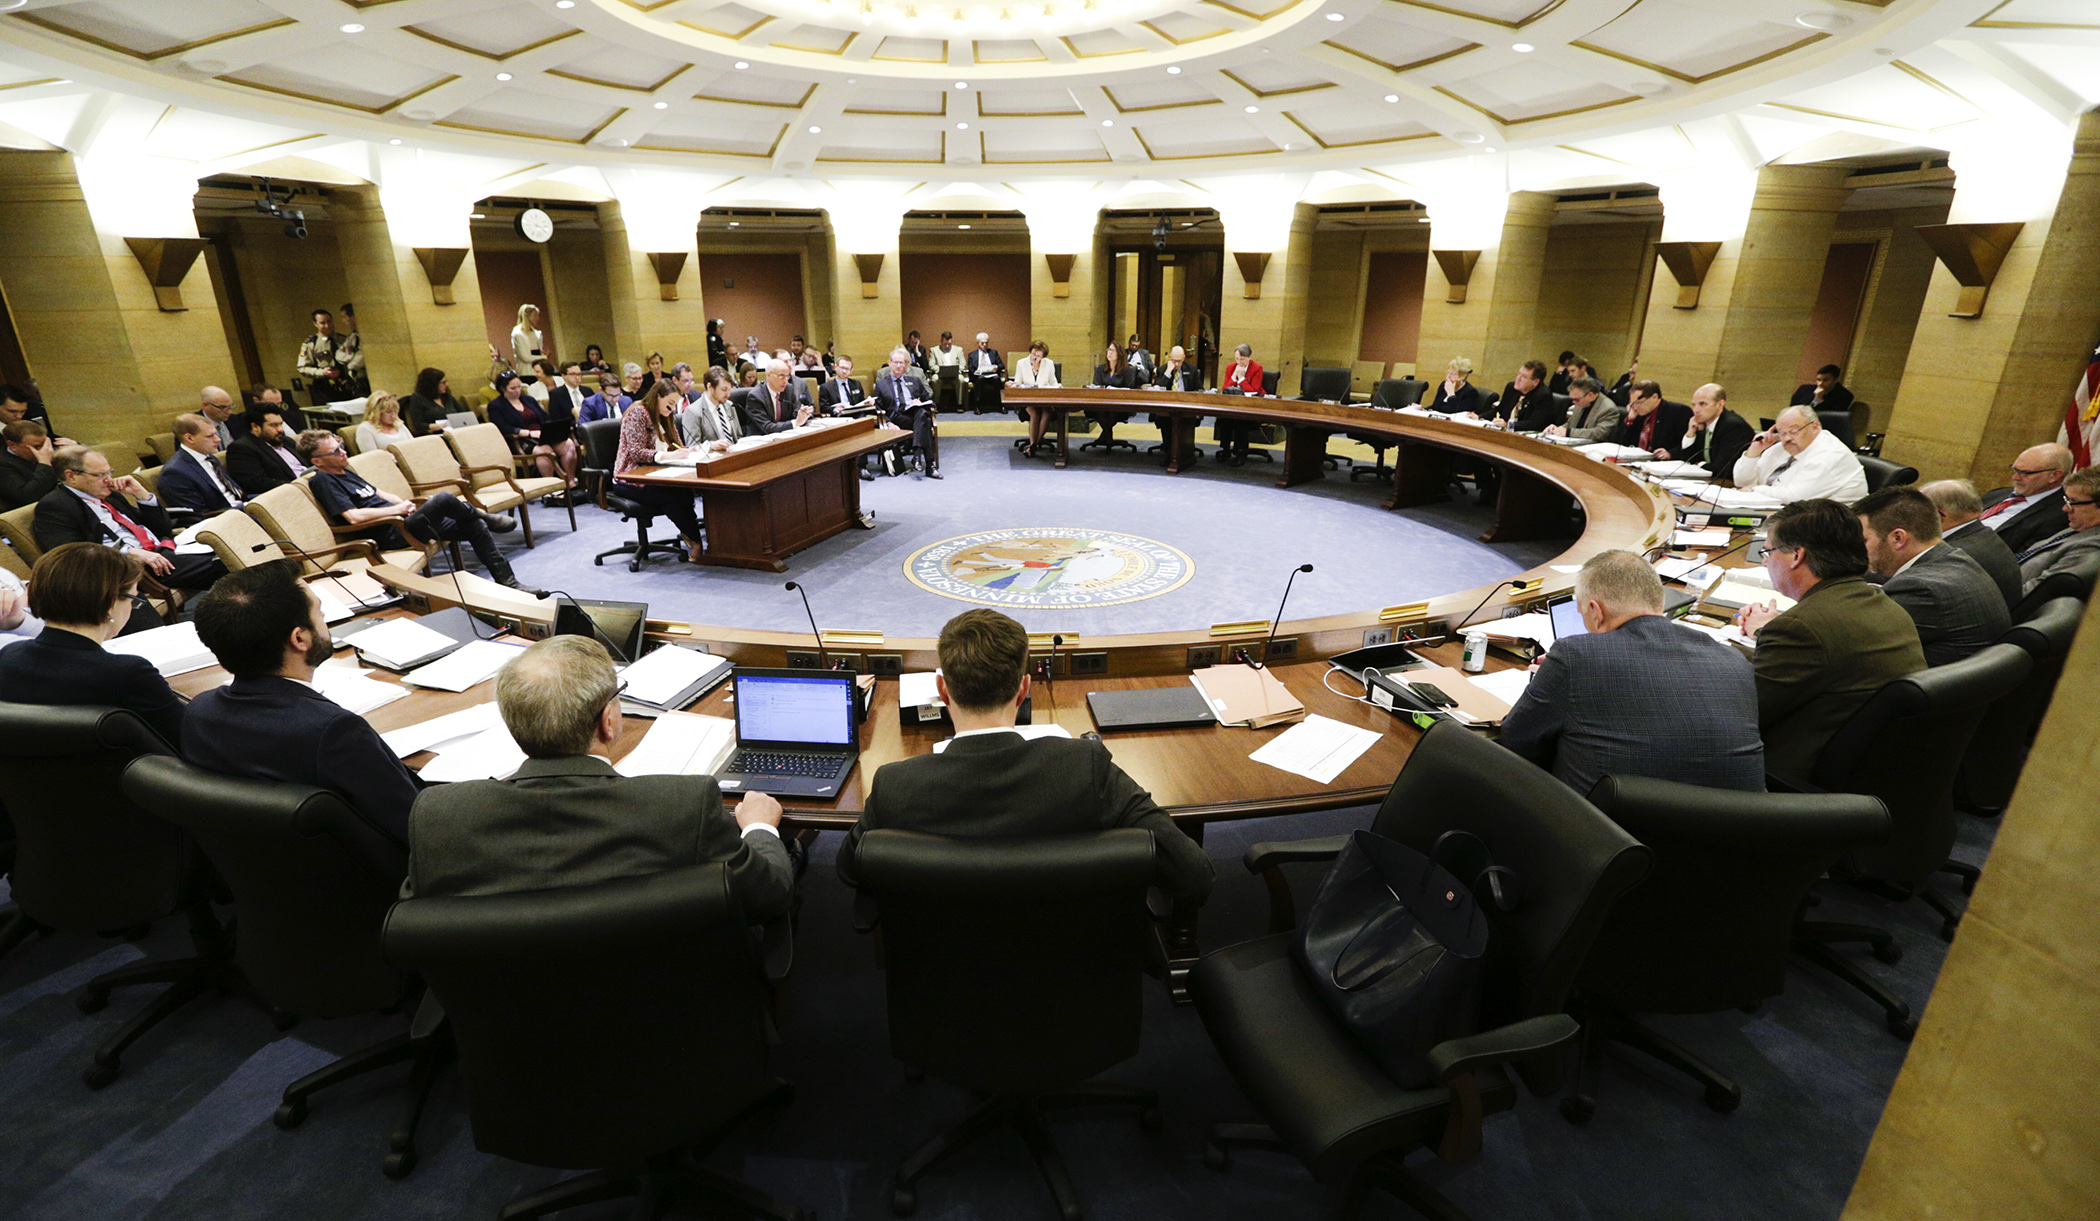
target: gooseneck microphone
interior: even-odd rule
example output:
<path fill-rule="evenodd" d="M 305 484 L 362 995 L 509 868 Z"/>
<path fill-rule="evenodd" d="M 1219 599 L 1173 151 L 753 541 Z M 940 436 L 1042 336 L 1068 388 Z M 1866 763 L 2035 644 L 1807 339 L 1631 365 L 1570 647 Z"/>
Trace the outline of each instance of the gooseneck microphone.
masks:
<path fill-rule="evenodd" d="M 1046 686 L 1046 695 L 1053 694 L 1050 687 L 1054 680 L 1056 658 L 1058 649 L 1063 645 L 1063 634 L 1053 634 L 1051 641 L 1051 648 L 1046 666 L 1043 675 Z"/>
<path fill-rule="evenodd" d="M 1511 579 L 1498 583 L 1463 617 L 1453 622 L 1452 629 L 1453 633 L 1462 632 L 1468 621 L 1490 600 L 1503 589 L 1521 587 L 1525 582 L 1520 579 Z"/>
<path fill-rule="evenodd" d="M 1280 626 L 1280 620 L 1296 575 L 1313 572 L 1314 566 L 1310 563 L 1305 563 L 1292 570 L 1277 611 L 1264 642 L 1260 661 L 1255 661 L 1243 647 L 1235 650 L 1235 658 L 1254 669 L 1265 669 L 1267 652 Z"/>
<path fill-rule="evenodd" d="M 286 539 L 274 539 L 252 545 L 250 553 L 259 553 L 271 547 L 289 548 L 303 560 L 320 570 L 316 575 L 330 580 L 341 590 L 347 599 L 346 605 L 354 612 L 363 605 L 363 599 L 354 594 L 339 579 L 348 574 L 344 569 L 330 569 L 320 563 L 318 559 L 296 543 Z"/>
<path fill-rule="evenodd" d="M 817 646 L 819 655 L 819 668 L 829 668 L 828 657 L 822 637 L 815 621 L 805 589 L 798 582 L 789 581 L 784 584 L 786 589 L 800 594 Z"/>

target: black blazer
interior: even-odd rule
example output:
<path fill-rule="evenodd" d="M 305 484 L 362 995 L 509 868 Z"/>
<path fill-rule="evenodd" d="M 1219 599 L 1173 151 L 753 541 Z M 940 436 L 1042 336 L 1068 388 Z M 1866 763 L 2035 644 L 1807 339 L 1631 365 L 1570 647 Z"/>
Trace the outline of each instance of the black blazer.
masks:
<path fill-rule="evenodd" d="M 340 794 L 359 815 L 394 842 L 406 847 L 408 816 L 418 791 L 418 783 L 368 722 L 313 689 L 285 677 L 237 679 L 199 695 L 190 707 L 199 714 L 185 719 L 180 741 L 182 754 L 198 767 L 218 773 L 328 788 Z"/>
<path fill-rule="evenodd" d="M 39 547 L 46 552 L 68 543 L 84 541 L 103 545 L 114 539 L 127 547 L 136 546 L 136 540 L 127 534 L 121 536 L 102 521 L 84 501 L 69 488 L 61 486 L 39 500 L 32 521 L 32 533 Z M 166 512 L 156 505 L 138 505 L 120 493 L 113 493 L 107 501 L 115 510 L 163 540 L 170 538 L 172 531 Z"/>
<path fill-rule="evenodd" d="M 2022 596 L 2023 580 L 2017 556 L 1999 535 L 1979 522 L 1972 521 L 1943 534 L 1944 541 L 1963 550 L 1991 576 L 2009 606 L 2017 605 Z"/>
<path fill-rule="evenodd" d="M 795 417 L 806 401 L 800 377 L 791 375 L 776 404 L 770 384 L 764 381 L 746 391 L 741 411 L 745 435 L 774 434 L 791 430 L 795 425 Z"/>
<path fill-rule="evenodd" d="M 1685 435 L 1682 427 L 1669 443 L 1672 456 L 1678 460 L 1697 462 L 1717 478 L 1729 478 L 1736 462 L 1747 449 L 1756 434 L 1747 421 L 1731 409 L 1724 409 L 1710 428 L 1687 445 L 1680 443 Z"/>
<path fill-rule="evenodd" d="M 1483 405 L 1483 398 L 1478 388 L 1469 382 L 1462 384 L 1456 394 L 1446 397 L 1446 383 L 1440 380 L 1436 384 L 1434 396 L 1428 406 L 1430 410 L 1447 414 L 1456 414 L 1468 412 L 1481 413 Z"/>
<path fill-rule="evenodd" d="M 225 495 L 204 469 L 205 459 L 184 446 L 178 445 L 176 452 L 163 467 L 158 486 L 158 496 L 164 503 L 207 516 L 237 507 Z M 231 481 L 230 475 L 221 465 L 220 473 Z M 209 460 L 218 461 L 213 454 Z"/>
<path fill-rule="evenodd" d="M 2004 596 L 1986 571 L 1960 548 L 1942 545 L 1926 550 L 1907 570 L 1884 583 L 1882 591 L 1908 613 L 1917 628 L 1928 667 L 1957 662 L 1992 644 L 2012 626 Z"/>
<path fill-rule="evenodd" d="M 1142 375 L 1137 367 L 1127 360 L 1116 370 L 1112 373 L 1105 361 L 1096 365 L 1091 381 L 1094 386 L 1133 389 L 1142 384 Z"/>
<path fill-rule="evenodd" d="M 296 477 L 279 453 L 289 451 L 289 447 L 271 446 L 251 431 L 246 435 L 237 436 L 225 454 L 226 466 L 237 484 L 250 499 L 273 488 L 293 481 Z"/>
<path fill-rule="evenodd" d="M 1121 827 L 1141 827 L 1154 833 L 1157 884 L 1171 896 L 1200 899 L 1210 891 L 1214 874 L 1207 856 L 1112 759 L 1100 741 L 1051 738 L 1028 740 L 1016 734 L 982 734 L 954 739 L 945 751 L 892 762 L 878 769 L 867 792 L 863 813 L 837 853 L 837 874 L 849 885 L 857 885 L 857 848 L 864 833 L 882 827 L 962 837 L 1047 836 Z"/>
<path fill-rule="evenodd" d="M 436 400 L 417 394 L 411 394 L 402 404 L 402 415 L 412 433 L 417 436 L 429 435 L 433 430 L 435 425 L 451 414 L 469 410 L 457 397 L 447 394 Z"/>
<path fill-rule="evenodd" d="M 1830 388 L 1821 404 L 1813 403 L 1815 387 L 1812 382 L 1797 387 L 1789 401 L 1789 405 L 1813 406 L 1817 411 L 1848 411 L 1852 408 L 1855 398 L 1852 392 L 1840 383 Z"/>
<path fill-rule="evenodd" d="M 1664 400 L 1655 411 L 1656 420 L 1649 449 L 1661 448 L 1674 450 L 1682 440 L 1692 415 L 1688 405 Z M 1622 420 L 1610 439 L 1613 443 L 1629 446 L 1638 446 L 1641 433 L 1647 422 L 1647 417 L 1634 418 L 1630 415 Z"/>
<path fill-rule="evenodd" d="M 55 467 L 51 465 L 20 457 L 11 451 L 0 449 L 0 511 L 7 511 L 37 502 L 60 483 Z"/>
<path fill-rule="evenodd" d="M 593 392 L 580 387 L 573 390 L 564 383 L 551 387 L 542 430 L 541 443 L 555 446 L 573 437 L 575 422 L 582 412 L 584 400 Z"/>
<path fill-rule="evenodd" d="M 901 379 L 895 378 L 885 371 L 875 379 L 874 394 L 886 417 L 894 421 L 908 422 L 914 409 L 910 405 L 913 401 L 925 402 L 931 400 L 931 392 L 924 379 L 908 374 Z"/>
<path fill-rule="evenodd" d="M 856 379 L 845 379 L 846 392 L 842 400 L 840 389 L 840 379 L 832 377 L 822 381 L 818 398 L 820 414 L 836 414 L 842 408 L 855 406 L 865 401 L 868 395 Z"/>
<path fill-rule="evenodd" d="M 1154 376 L 1153 383 L 1169 390 L 1189 392 L 1200 390 L 1202 379 L 1201 370 L 1192 363 L 1185 361 L 1180 368 L 1178 376 L 1172 374 L 1167 366 L 1162 365 Z"/>
<path fill-rule="evenodd" d="M 2064 530 L 2068 524 L 2063 509 L 2063 492 L 2058 488 L 2013 513 L 2011 520 L 2000 524 L 1995 532 L 2016 555 Z M 2010 487 L 1995 490 L 1984 497 L 1985 509 L 2011 498 L 2014 494 Z"/>
<path fill-rule="evenodd" d="M 1566 413 L 1554 403 L 1552 392 L 1543 383 L 1527 395 L 1520 395 L 1512 382 L 1507 384 L 1491 416 L 1509 418 L 1512 430 L 1523 432 L 1541 432 L 1548 425 L 1562 422 Z"/>
<path fill-rule="evenodd" d="M 151 663 L 140 657 L 106 651 L 101 644 L 73 632 L 47 626 L 35 639 L 17 641 L 0 650 L 0 701 L 25 704 L 120 707 L 134 712 L 172 745 L 180 740 L 185 720 L 185 704 Z"/>

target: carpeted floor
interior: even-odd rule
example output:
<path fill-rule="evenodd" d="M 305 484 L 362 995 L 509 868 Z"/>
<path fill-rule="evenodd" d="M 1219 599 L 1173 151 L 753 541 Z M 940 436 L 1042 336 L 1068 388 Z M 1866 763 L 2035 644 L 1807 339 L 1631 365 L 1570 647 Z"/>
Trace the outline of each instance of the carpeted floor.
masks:
<path fill-rule="evenodd" d="M 421 1134 L 422 1165 L 404 1182 L 387 1181 L 378 1169 L 406 1070 L 391 1070 L 321 1095 L 303 1127 L 284 1133 L 269 1122 L 281 1087 L 304 1072 L 401 1029 L 402 1017 L 307 1022 L 280 1036 L 253 1007 L 220 998 L 195 1004 L 134 1047 L 119 1081 L 97 1094 L 79 1081 L 94 1045 L 146 999 L 134 990 L 84 1018 L 67 995 L 89 976 L 140 956 L 179 953 L 172 920 L 137 945 L 64 933 L 31 943 L 0 963 L 0 1217 L 37 1221 L 358 1219 L 365 1221 L 493 1217 L 503 1203 L 558 1176 L 476 1152 L 455 1076 L 441 1082 Z M 1514 1111 L 1489 1118 L 1483 1157 L 1455 1170 L 1419 1154 L 1412 1164 L 1479 1221 L 1812 1221 L 1838 1217 L 1906 1047 L 1884 1032 L 1877 1009 L 1814 968 L 1795 967 L 1783 994 L 1757 1012 L 1656 1019 L 1656 1025 L 1741 1082 L 1745 1101 L 1732 1116 L 1708 1111 L 1692 1084 L 1623 1049 L 1610 1055 L 1594 1121 L 1581 1130 L 1564 1123 L 1553 1101 L 1524 1096 Z M 717 1154 L 717 1163 L 833 1220 L 887 1217 L 887 1176 L 894 1164 L 969 1104 L 960 1092 L 934 1082 L 908 1083 L 886 1047 L 882 975 L 849 922 L 849 896 L 832 874 L 827 834 L 808 877 L 796 971 L 796 1014 L 773 1065 L 797 1086 L 794 1106 L 750 1125 Z M 1331 1196 L 1285 1155 L 1245 1154 L 1222 1176 L 1203 1168 L 1200 1152 L 1210 1124 L 1256 1118 L 1212 1049 L 1194 1009 L 1174 1007 L 1150 984 L 1140 1054 L 1105 1076 L 1161 1090 L 1166 1129 L 1150 1136 L 1119 1112 L 1059 1112 L 1051 1124 L 1095 1219 L 1281 1220 L 1320 1216 Z M 1011 1221 L 1055 1215 L 1018 1138 L 1007 1135 L 979 1143 L 922 1183 L 919 1216 L 946 1221 Z M 1213 826 L 1206 846 L 1221 879 L 1201 923 L 1206 948 L 1260 934 L 1266 908 L 1261 886 L 1237 862 L 1251 841 L 1329 833 L 1368 823 L 1370 810 Z M 1944 958 L 1935 918 L 1916 902 L 1893 907 L 1852 889 L 1827 885 L 1820 918 L 1863 920 L 1893 929 L 1906 954 L 1899 965 L 1867 967 L 1921 1008 Z M 1959 857 L 1980 862 L 1994 828 L 1965 818 Z M 1366 1218 L 1412 1217 L 1390 1200 L 1375 1196 Z M 610 1206 L 563 1214 L 581 1221 L 627 1215 Z M 1293 878 L 1301 896 L 1318 880 L 1302 870 Z"/>
<path fill-rule="evenodd" d="M 533 512 L 538 546 L 527 552 L 518 533 L 500 538 L 524 582 L 581 596 L 647 602 L 655 617 L 757 629 L 807 630 L 801 603 L 783 582 L 806 582 L 817 620 L 825 628 L 876 628 L 893 635 L 928 636 L 970 604 L 929 593 L 905 577 L 904 561 L 921 547 L 971 531 L 1012 527 L 1090 527 L 1131 532 L 1177 548 L 1193 559 L 1193 576 L 1178 589 L 1141 601 L 1094 609 L 1035 609 L 1016 615 L 1031 630 L 1097 635 L 1196 629 L 1218 622 L 1271 618 L 1290 570 L 1301 562 L 1315 564 L 1292 588 L 1288 614 L 1293 618 L 1342 613 L 1422 599 L 1502 579 L 1559 553 L 1567 543 L 1484 545 L 1473 541 L 1491 520 L 1489 509 L 1467 500 L 1395 512 L 1379 509 L 1388 485 L 1332 471 L 1319 483 L 1277 490 L 1278 464 L 1255 462 L 1236 469 L 1207 461 L 1177 476 L 1165 475 L 1158 457 L 1126 452 L 1084 454 L 1065 470 L 1020 457 L 1010 444 L 1018 424 L 959 416 L 943 420 L 943 479 L 885 478 L 861 484 L 863 509 L 874 513 L 876 529 L 846 531 L 790 558 L 785 575 L 660 560 L 632 575 L 621 556 L 596 565 L 593 556 L 633 537 L 633 527 L 610 512 L 580 506 L 574 533 L 558 509 Z M 1134 423 L 1117 430 L 1142 446 L 1156 439 L 1156 430 Z M 651 537 L 674 538 L 675 530 L 660 518 Z"/>

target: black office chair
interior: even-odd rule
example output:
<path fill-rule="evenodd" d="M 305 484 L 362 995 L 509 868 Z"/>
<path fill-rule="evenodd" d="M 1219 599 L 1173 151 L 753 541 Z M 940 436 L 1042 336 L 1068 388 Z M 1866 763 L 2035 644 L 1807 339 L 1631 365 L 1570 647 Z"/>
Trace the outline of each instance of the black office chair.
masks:
<path fill-rule="evenodd" d="M 1301 386 L 1298 398 L 1303 401 L 1329 401 L 1347 403 L 1353 378 L 1352 371 L 1345 367 L 1328 367 L 1308 366 L 1301 369 Z"/>
<path fill-rule="evenodd" d="M 114 988 L 157 983 L 169 985 L 100 1045 L 82 1080 L 97 1090 L 117 1079 L 125 1049 L 191 1000 L 214 990 L 250 994 L 232 959 L 230 938 L 211 913 L 210 870 L 184 832 L 141 809 L 120 787 L 121 772 L 137 757 L 174 754 L 157 734 L 130 711 L 87 706 L 0 705 L 0 802 L 13 818 L 16 841 L 10 884 L 16 912 L 0 930 L 0 946 L 11 946 L 41 928 L 102 934 L 138 928 L 179 911 L 187 917 L 193 957 L 140 962 L 99 975 L 87 983 L 75 1001 L 84 1014 L 104 1009 Z M 280 1014 L 280 1030 L 293 1021 Z"/>
<path fill-rule="evenodd" d="M 1076 835 L 1025 839 L 964 839 L 893 830 L 870 831 L 859 846 L 861 885 L 880 907 L 886 967 L 891 1050 L 910 1068 L 988 1096 L 969 1115 L 929 1141 L 899 1167 L 893 1179 L 892 1212 L 902 1217 L 916 1211 L 916 1181 L 949 1155 L 999 1126 L 1017 1127 L 1065 1218 L 1081 1216 L 1079 1200 L 1041 1115 L 1045 1108 L 1105 1104 L 1136 1104 L 1147 1131 L 1161 1126 L 1157 1094 L 1134 1087 L 1081 1082 L 1136 1055 L 1142 1014 L 1141 986 L 1149 924 L 1145 895 L 1154 874 L 1154 845 L 1149 831 L 1124 828 Z"/>
<path fill-rule="evenodd" d="M 1848 410 L 1818 410 L 1817 415 L 1822 428 L 1833 435 L 1849 449 L 1857 451 L 1854 439 L 1853 414 Z"/>
<path fill-rule="evenodd" d="M 2030 620 L 2014 625 L 1998 642 L 2016 645 L 2028 654 L 2033 664 L 2022 684 L 1991 706 L 1978 725 L 1955 779 L 1955 808 L 1981 817 L 1997 817 L 2009 802 L 2023 768 L 2032 738 L 2048 707 L 2086 606 L 2077 599 L 2066 597 L 2053 600 Z M 1972 891 L 1977 872 L 1972 866 L 1950 861 L 1948 869 L 1962 877 L 1964 893 Z"/>
<path fill-rule="evenodd" d="M 324 1019 L 410 1008 L 422 995 L 421 981 L 385 962 L 380 932 L 406 874 L 406 850 L 374 829 L 328 789 L 211 774 L 171 756 L 149 754 L 132 762 L 122 775 L 122 790 L 141 808 L 189 832 L 233 894 L 239 915 L 234 961 L 257 992 L 279 1011 Z M 389 1065 L 413 1062 L 411 1098 L 382 1168 L 389 1178 L 402 1178 L 416 1165 L 415 1130 L 430 1087 L 449 1057 L 434 1005 L 423 1033 L 402 1033 L 298 1079 L 285 1089 L 273 1122 L 287 1130 L 304 1122 L 313 1093 Z"/>
<path fill-rule="evenodd" d="M 1428 383 L 1410 379 L 1388 378 L 1378 381 L 1368 398 L 1368 407 L 1392 410 L 1418 405 Z M 1352 463 L 1349 474 L 1352 482 L 1361 477 L 1370 476 L 1384 483 L 1392 474 L 1385 463 L 1385 452 L 1398 444 L 1389 436 L 1360 433 L 1346 433 L 1347 438 L 1374 450 L 1374 465 Z"/>
<path fill-rule="evenodd" d="M 1869 494 L 1892 487 L 1915 484 L 1919 473 L 1916 468 L 1905 466 L 1872 455 L 1862 455 L 1857 458 L 1865 472 Z"/>
<path fill-rule="evenodd" d="M 2071 597 L 2083 602 L 2090 600 L 2096 580 L 2100 580 L 2100 553 L 2094 553 L 2068 569 L 2051 574 L 2038 582 L 2035 588 L 2027 592 L 2013 609 L 2011 617 L 2015 624 L 2026 622 L 2039 614 L 2043 607 L 2060 598 Z"/>
<path fill-rule="evenodd" d="M 499 1214 L 506 1220 L 540 1217 L 583 1204 L 639 1194 L 636 1217 L 658 1217 L 674 1189 L 688 1191 L 759 1217 L 799 1217 L 748 1185 L 701 1165 L 702 1159 L 743 1117 L 792 1093 L 766 1070 L 768 990 L 747 932 L 739 923 L 724 864 L 716 863 L 584 887 L 477 897 L 416 897 L 396 904 L 384 927 L 387 959 L 420 973 L 444 1007 L 454 1037 L 477 1149 L 534 1165 L 590 1171 L 514 1201 Z"/>
<path fill-rule="evenodd" d="M 1246 854 L 1247 867 L 1268 877 L 1272 902 L 1271 934 L 1205 955 L 1192 974 L 1192 989 L 1206 1027 L 1229 1069 L 1270 1126 L 1220 1125 L 1213 1133 L 1205 1163 L 1226 1170 L 1232 1146 L 1287 1149 L 1321 1182 L 1346 1184 L 1340 1216 L 1351 1216 L 1368 1190 L 1383 1188 L 1420 1213 L 1447 1220 L 1463 1217 L 1446 1198 L 1408 1174 L 1402 1160 L 1416 1147 L 1433 1146 L 1447 1163 L 1478 1155 L 1482 1115 L 1513 1108 L 1517 1094 L 1502 1065 L 1514 1063 L 1534 1093 L 1550 1094 L 1561 1086 L 1560 1051 L 1576 1039 L 1579 1027 L 1565 1012 L 1567 995 L 1610 908 L 1647 871 L 1649 851 L 1552 776 L 1453 723 L 1439 722 L 1418 742 L 1370 828 L 1427 854 L 1445 830 L 1470 830 L 1521 880 L 1522 901 L 1514 912 L 1496 917 L 1477 1034 L 1446 1041 L 1429 1055 L 1438 1086 L 1403 1090 L 1369 1057 L 1313 990 L 1294 958 L 1290 892 L 1277 867 L 1290 862 L 1330 860 L 1347 837 L 1255 845 Z"/>
<path fill-rule="evenodd" d="M 622 421 L 616 418 L 583 424 L 578 430 L 584 443 L 585 457 L 579 473 L 599 476 L 598 505 L 619 513 L 623 520 L 634 522 L 636 539 L 599 553 L 594 558 L 594 564 L 601 565 L 607 557 L 623 555 L 632 557 L 628 565 L 630 572 L 639 572 L 647 563 L 652 552 L 662 551 L 677 559 L 686 558 L 686 550 L 679 540 L 651 540 L 646 536 L 659 511 L 655 508 L 620 495 L 614 487 L 612 478 Z"/>
<path fill-rule="evenodd" d="M 1593 1115 L 1605 1044 L 1616 1041 L 1635 1048 L 1702 1083 L 1705 1103 L 1717 1112 L 1733 1112 L 1741 1101 L 1741 1088 L 1685 1048 L 1634 1019 L 1633 1013 L 1693 1014 L 1752 1008 L 1783 991 L 1795 922 L 1814 882 L 1849 848 L 1881 842 L 1891 833 L 1891 817 L 1879 798 L 1849 794 L 1785 794 L 1720 790 L 1637 776 L 1606 776 L 1588 794 L 1593 804 L 1654 854 L 1651 873 L 1611 909 L 1578 978 L 1575 1012 L 1584 1024 L 1576 1083 L 1560 1106 L 1568 1121 L 1582 1125 Z"/>
<path fill-rule="evenodd" d="M 1964 660 L 1920 671 L 1882 686 L 1824 745 L 1807 785 L 1797 778 L 1770 776 L 1773 788 L 1784 791 L 1854 792 L 1881 797 L 1893 817 L 1893 834 L 1883 845 L 1851 851 L 1835 871 L 1895 899 L 1919 898 L 1942 915 L 1941 937 L 1951 941 L 1961 913 L 1951 900 L 1930 885 L 1934 874 L 1944 869 L 1957 834 L 1952 796 L 1955 774 L 1988 707 L 2017 688 L 2033 666 L 2027 653 L 2014 644 L 1995 644 Z M 1803 921 L 1796 931 L 1796 952 L 1857 987 L 1884 1010 L 1889 1031 L 1907 1040 L 1916 1030 L 1908 1005 L 1830 946 L 1863 941 L 1881 961 L 1894 963 L 1901 955 L 1889 932 L 1872 926 Z"/>

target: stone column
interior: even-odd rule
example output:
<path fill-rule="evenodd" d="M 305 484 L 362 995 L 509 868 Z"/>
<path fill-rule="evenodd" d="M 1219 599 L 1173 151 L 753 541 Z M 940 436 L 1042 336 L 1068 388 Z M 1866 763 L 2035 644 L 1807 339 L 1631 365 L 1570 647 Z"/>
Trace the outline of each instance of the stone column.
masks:
<path fill-rule="evenodd" d="M 1731 401 L 1754 421 L 1761 414 L 1776 415 L 1793 391 L 1839 210 L 1850 194 L 1843 168 L 1769 165 L 1761 169 L 1737 260 L 1714 363 L 1714 379 L 1728 387 Z M 1667 398 L 1687 402 L 1698 383 L 1665 386 Z M 1709 307 L 1702 296 L 1701 311 Z"/>
<path fill-rule="evenodd" d="M 597 204 L 609 305 L 611 330 L 608 351 L 619 353 L 615 359 L 644 365 L 647 352 L 642 336 L 639 302 L 645 286 L 650 295 L 657 295 L 653 275 L 645 284 L 637 278 L 637 267 L 622 207 L 616 200 Z"/>
<path fill-rule="evenodd" d="M 468 227 L 469 200 L 462 196 L 451 206 L 432 208 L 412 220 L 388 214 L 380 187 L 350 186 L 330 189 L 330 206 L 350 299 L 357 307 L 368 376 L 374 388 L 404 397 L 413 392 L 418 371 L 427 366 L 445 371 L 453 393 L 463 399 L 487 395 L 488 344 Z M 451 303 L 438 304 L 425 268 L 416 253 L 417 248 L 467 251 L 451 277 Z"/>
<path fill-rule="evenodd" d="M 1221 352 L 1228 356 L 1239 343 L 1249 343 L 1264 371 L 1277 373 L 1278 393 L 1286 398 L 1297 395 L 1304 361 L 1305 323 L 1311 284 L 1313 231 L 1318 209 L 1300 203 L 1294 207 L 1283 235 L 1236 232 L 1229 215 L 1226 224 L 1219 342 Z M 1239 257 L 1242 253 L 1267 256 L 1258 298 L 1248 299 L 1245 290 L 1248 279 Z"/>
<path fill-rule="evenodd" d="M 832 323 L 840 351 L 856 356 L 856 377 L 864 375 L 870 388 L 892 350 L 902 342 L 900 226 L 902 206 L 880 223 L 872 217 L 845 217 L 837 207 L 830 211 L 829 258 L 832 288 Z M 874 297 L 864 295 L 862 259 L 881 259 L 874 281 Z"/>
<path fill-rule="evenodd" d="M 1539 358 L 1551 365 L 1559 349 L 1540 351 L 1535 332 L 1548 240 L 1556 203 L 1552 196 L 1536 192 L 1511 192 L 1491 270 L 1491 286 L 1484 304 L 1487 309 L 1485 343 L 1476 360 L 1484 362 L 1474 381 L 1484 390 L 1509 382 L 1526 359 Z M 1432 303 L 1425 301 L 1425 314 Z"/>

